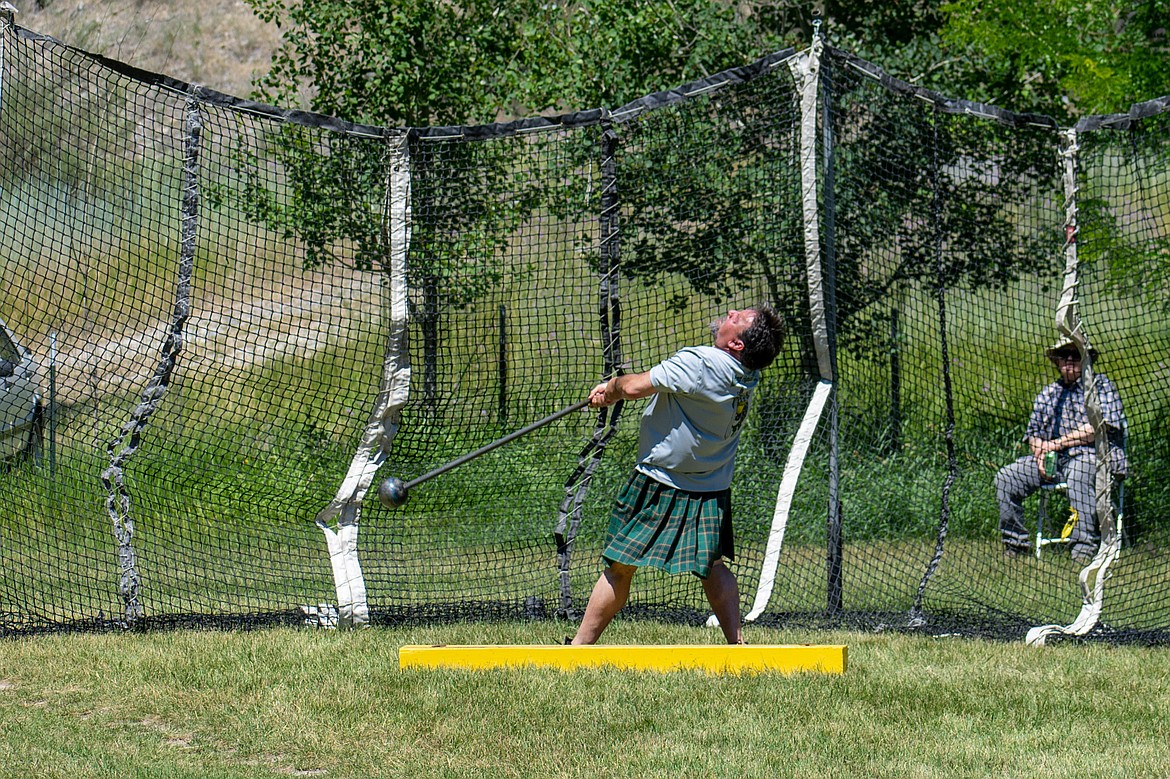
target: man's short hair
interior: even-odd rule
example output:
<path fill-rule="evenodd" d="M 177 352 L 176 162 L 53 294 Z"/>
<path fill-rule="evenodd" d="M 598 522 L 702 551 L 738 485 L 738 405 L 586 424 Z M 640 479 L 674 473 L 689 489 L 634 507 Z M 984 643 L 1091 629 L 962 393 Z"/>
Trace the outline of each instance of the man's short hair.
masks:
<path fill-rule="evenodd" d="M 740 361 L 748 370 L 758 370 L 768 367 L 775 359 L 783 345 L 785 330 L 782 318 L 770 305 L 753 306 L 756 315 L 752 323 L 739 337 L 744 346 L 740 354 Z"/>

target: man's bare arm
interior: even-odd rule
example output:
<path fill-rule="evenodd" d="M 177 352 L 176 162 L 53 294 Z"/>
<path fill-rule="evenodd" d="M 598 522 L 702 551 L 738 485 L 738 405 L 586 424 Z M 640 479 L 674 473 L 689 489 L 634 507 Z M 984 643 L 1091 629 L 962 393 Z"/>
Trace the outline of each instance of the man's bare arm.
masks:
<path fill-rule="evenodd" d="M 609 406 L 621 400 L 636 400 L 655 394 L 658 390 L 651 382 L 649 372 L 634 374 L 628 374 L 615 377 L 595 387 L 589 395 L 590 407 L 599 408 Z"/>
<path fill-rule="evenodd" d="M 1091 424 L 1087 423 L 1055 439 L 1050 440 L 1030 439 L 1030 443 L 1035 454 L 1038 458 L 1050 451 L 1062 451 L 1073 446 L 1094 444 L 1095 438 L 1094 430 Z"/>

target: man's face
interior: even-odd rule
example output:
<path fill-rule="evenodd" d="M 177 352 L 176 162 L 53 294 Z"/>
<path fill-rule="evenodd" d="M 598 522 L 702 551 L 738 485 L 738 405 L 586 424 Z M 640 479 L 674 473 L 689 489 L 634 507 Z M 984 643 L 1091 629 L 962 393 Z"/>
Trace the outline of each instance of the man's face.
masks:
<path fill-rule="evenodd" d="M 750 309 L 731 310 L 724 316 L 717 319 L 711 323 L 711 330 L 714 337 L 714 344 L 717 348 L 728 350 L 729 344 L 740 339 L 743 333 L 750 327 L 756 316 L 755 310 Z"/>
<path fill-rule="evenodd" d="M 1067 385 L 1079 381 L 1082 371 L 1080 354 L 1073 352 L 1055 354 L 1052 359 L 1060 372 L 1062 382 Z"/>

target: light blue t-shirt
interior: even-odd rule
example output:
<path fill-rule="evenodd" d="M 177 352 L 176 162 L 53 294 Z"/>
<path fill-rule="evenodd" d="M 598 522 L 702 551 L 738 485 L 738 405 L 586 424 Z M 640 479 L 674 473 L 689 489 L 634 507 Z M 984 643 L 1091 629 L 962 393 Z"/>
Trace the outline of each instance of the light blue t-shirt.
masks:
<path fill-rule="evenodd" d="M 713 492 L 728 488 L 731 483 L 740 431 L 747 414 L 751 395 L 759 381 L 759 372 L 745 369 L 739 361 L 723 350 L 711 346 L 687 347 L 650 370 L 650 381 L 657 390 L 644 410 L 641 420 L 637 469 L 658 481 L 684 491 Z"/>

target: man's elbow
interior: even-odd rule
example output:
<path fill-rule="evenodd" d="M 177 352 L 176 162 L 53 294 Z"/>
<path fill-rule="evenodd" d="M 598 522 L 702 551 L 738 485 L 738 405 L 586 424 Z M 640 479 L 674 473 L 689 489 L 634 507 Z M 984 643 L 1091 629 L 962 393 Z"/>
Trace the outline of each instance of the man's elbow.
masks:
<path fill-rule="evenodd" d="M 648 397 L 658 391 L 652 383 L 648 374 L 633 374 L 626 376 L 619 386 L 623 397 L 630 400 L 636 400 Z"/>

